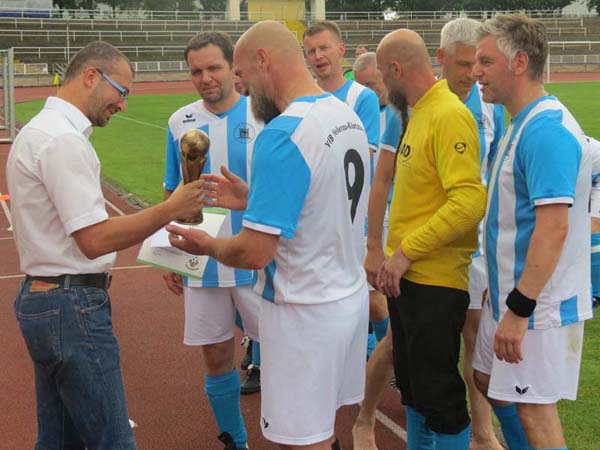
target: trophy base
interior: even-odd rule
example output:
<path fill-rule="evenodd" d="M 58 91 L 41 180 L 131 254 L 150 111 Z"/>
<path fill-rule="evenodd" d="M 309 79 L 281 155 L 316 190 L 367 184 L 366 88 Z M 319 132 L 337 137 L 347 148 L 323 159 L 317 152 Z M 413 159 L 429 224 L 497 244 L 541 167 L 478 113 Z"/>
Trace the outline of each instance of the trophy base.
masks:
<path fill-rule="evenodd" d="M 183 225 L 198 225 L 202 223 L 203 221 L 203 216 L 201 213 L 200 215 L 185 219 L 178 219 L 174 221 L 176 222 Z"/>

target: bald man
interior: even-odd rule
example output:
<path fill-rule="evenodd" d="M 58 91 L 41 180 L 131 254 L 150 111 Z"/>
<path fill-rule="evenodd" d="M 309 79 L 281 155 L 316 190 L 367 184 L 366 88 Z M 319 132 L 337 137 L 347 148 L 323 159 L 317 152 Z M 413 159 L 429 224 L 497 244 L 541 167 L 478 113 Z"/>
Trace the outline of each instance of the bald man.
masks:
<path fill-rule="evenodd" d="M 469 303 L 468 286 L 468 269 L 472 254 L 477 248 L 477 225 L 484 213 L 485 192 L 480 173 L 480 146 L 476 123 L 468 108 L 450 91 L 446 80 L 436 81 L 424 42 L 419 35 L 409 30 L 400 29 L 386 35 L 377 48 L 377 62 L 392 103 L 400 107 L 406 101 L 412 108 L 410 120 L 398 153 L 385 262 L 382 257 L 377 273 L 368 268 L 368 279 L 387 295 L 392 331 L 395 373 L 407 414 L 408 449 L 468 450 L 470 437 L 470 421 L 467 409 L 465 385 L 457 368 L 460 348 L 460 335 Z"/>
<path fill-rule="evenodd" d="M 368 142 L 364 128 L 358 116 L 345 104 L 317 85 L 306 67 L 299 44 L 285 26 L 273 21 L 255 24 L 238 40 L 234 55 L 235 73 L 241 80 L 245 93 L 251 95 L 254 114 L 267 124 L 256 140 L 253 153 L 250 188 L 224 169 L 225 178 L 212 176 L 208 181 L 215 183 L 214 205 L 245 210 L 242 231 L 231 238 L 215 239 L 201 232 L 170 227 L 172 244 L 190 253 L 207 254 L 229 266 L 260 270 L 254 289 L 261 294 L 259 333 L 261 339 L 262 379 L 261 426 L 265 437 L 286 449 L 327 450 L 340 448 L 333 436 L 336 411 L 339 406 L 361 402 L 364 390 L 368 309 L 368 289 L 362 264 L 365 255 L 364 232 L 370 181 Z"/>

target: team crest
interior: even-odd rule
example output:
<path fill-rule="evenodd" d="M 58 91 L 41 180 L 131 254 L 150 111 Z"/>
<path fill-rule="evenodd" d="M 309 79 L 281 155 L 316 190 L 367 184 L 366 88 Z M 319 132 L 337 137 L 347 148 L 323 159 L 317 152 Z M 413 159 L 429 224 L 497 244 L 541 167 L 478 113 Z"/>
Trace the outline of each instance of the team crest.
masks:
<path fill-rule="evenodd" d="M 234 132 L 234 138 L 240 142 L 245 143 L 252 142 L 256 136 L 256 132 L 253 126 L 246 122 L 241 122 L 235 127 Z"/>
<path fill-rule="evenodd" d="M 186 261 L 185 266 L 186 268 L 191 271 L 195 271 L 199 270 L 200 263 L 197 257 L 191 257 Z"/>

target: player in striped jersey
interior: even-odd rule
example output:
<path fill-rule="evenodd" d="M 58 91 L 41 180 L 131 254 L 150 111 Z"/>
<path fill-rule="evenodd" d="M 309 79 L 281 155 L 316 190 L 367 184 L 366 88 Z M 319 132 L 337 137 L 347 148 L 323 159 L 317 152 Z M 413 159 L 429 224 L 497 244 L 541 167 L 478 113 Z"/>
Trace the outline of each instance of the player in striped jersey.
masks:
<path fill-rule="evenodd" d="M 483 102 L 481 98 L 480 86 L 476 83 L 472 73 L 475 62 L 475 54 L 477 42 L 477 31 L 481 26 L 481 22 L 467 18 L 459 18 L 446 23 L 441 31 L 440 47 L 437 51 L 437 58 L 441 68 L 441 76 L 447 80 L 449 88 L 464 102 L 474 116 L 478 128 L 481 152 L 480 156 L 482 182 L 487 182 L 488 162 L 496 152 L 498 143 L 504 132 L 504 106 Z M 487 280 L 483 252 L 481 248 L 482 224 L 479 225 L 479 248 L 474 254 L 469 270 L 469 290 L 470 302 L 462 332 L 464 344 L 463 375 L 467 384 L 471 410 L 472 426 L 472 439 L 473 449 L 501 450 L 502 448 L 495 435 L 492 425 L 490 407 L 484 396 L 480 393 L 474 384 L 472 362 L 477 332 L 480 320 L 483 294 L 487 286 Z"/>
<path fill-rule="evenodd" d="M 593 306 L 598 307 L 600 300 L 600 143 L 598 140 L 588 137 L 589 146 L 593 151 L 593 164 L 592 187 L 590 206 L 591 214 L 591 229 L 592 233 L 591 240 L 591 271 L 592 293 L 594 299 Z"/>
<path fill-rule="evenodd" d="M 170 290 L 179 295 L 184 294 L 185 312 L 184 345 L 199 346 L 206 366 L 205 387 L 226 450 L 246 448 L 247 435 L 240 408 L 240 379 L 234 364 L 234 329 L 236 308 L 241 315 L 246 333 L 254 340 L 258 339 L 258 314 L 259 298 L 252 289 L 254 271 L 227 266 L 210 258 L 200 280 L 182 279 L 177 273 L 164 275 Z M 181 108 L 170 117 L 167 135 L 166 164 L 164 182 L 165 198 L 169 197 L 181 180 L 179 139 L 190 129 L 199 129 L 207 133 L 211 142 L 204 173 L 220 173 L 221 167 L 248 180 L 249 163 L 254 143 L 262 125 L 252 114 L 249 100 L 234 90 L 232 69 L 233 45 L 226 34 L 214 32 L 200 34 L 189 41 L 185 53 L 193 83 L 202 99 Z M 243 211 L 230 211 L 218 235 L 225 237 L 241 231 Z"/>
<path fill-rule="evenodd" d="M 247 206 L 241 232 L 231 238 L 215 239 L 197 230 L 168 227 L 172 244 L 192 253 L 208 254 L 229 265 L 261 269 L 255 288 L 263 296 L 260 307 L 260 327 L 262 362 L 262 429 L 265 436 L 286 449 L 339 450 L 333 438 L 336 409 L 342 405 L 358 403 L 363 397 L 368 313 L 366 277 L 362 265 L 364 255 L 364 224 L 370 180 L 368 143 L 362 122 L 351 109 L 315 83 L 305 65 L 301 49 L 293 35 L 280 22 L 264 21 L 253 26 L 237 41 L 234 58 L 236 71 L 253 100 L 253 108 L 267 124 L 255 143 L 249 194 L 240 178 L 230 178 L 218 186 L 241 186 L 242 202 L 218 204 L 239 207 Z"/>
<path fill-rule="evenodd" d="M 590 229 L 589 203 L 592 171 L 591 152 L 581 129 L 569 111 L 555 98 L 545 92 L 542 80 L 548 49 L 544 24 L 523 15 L 501 15 L 485 22 L 479 33 L 475 74 L 480 82 L 484 101 L 503 104 L 513 118 L 494 158 L 489 180 L 484 232 L 484 244 L 489 290 L 478 333 L 474 360 L 475 380 L 479 388 L 492 400 L 510 448 L 567 449 L 557 409 L 558 399 L 576 399 L 583 338 L 583 322 L 591 317 L 590 272 Z"/>
<path fill-rule="evenodd" d="M 303 39 L 307 61 L 315 75 L 319 86 L 324 90 L 331 93 L 347 104 L 354 110 L 361 120 L 367 133 L 370 150 L 373 154 L 378 150 L 380 134 L 379 117 L 379 104 L 377 96 L 373 91 L 354 81 L 343 78 L 342 62 L 346 49 L 341 37 L 340 29 L 335 22 L 325 20 L 312 23 L 304 32 Z"/>
<path fill-rule="evenodd" d="M 332 21 L 325 20 L 312 23 L 304 32 L 303 39 L 307 61 L 316 77 L 319 86 L 350 106 L 360 118 L 366 131 L 372 157 L 370 166 L 371 170 L 371 179 L 373 179 L 374 168 L 373 157 L 378 152 L 380 136 L 380 124 L 379 101 L 375 92 L 355 81 L 346 79 L 343 74 L 342 63 L 346 48 L 341 38 L 341 32 L 337 24 Z M 369 357 L 375 347 L 375 336 L 369 323 L 370 330 L 367 345 L 367 354 Z M 377 304 L 377 292 L 370 286 L 370 303 L 373 305 Z"/>

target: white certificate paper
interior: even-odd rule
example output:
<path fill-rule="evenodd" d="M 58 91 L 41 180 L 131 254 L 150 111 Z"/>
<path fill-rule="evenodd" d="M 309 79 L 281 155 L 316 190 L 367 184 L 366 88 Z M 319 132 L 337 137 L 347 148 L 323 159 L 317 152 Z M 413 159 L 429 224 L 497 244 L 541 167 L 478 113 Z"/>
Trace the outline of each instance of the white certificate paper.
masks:
<path fill-rule="evenodd" d="M 208 256 L 202 255 L 192 255 L 185 252 L 170 245 L 168 238 L 168 233 L 164 227 L 144 241 L 137 257 L 137 262 L 150 265 L 186 276 L 198 279 L 201 279 L 203 272 L 208 260 Z M 214 212 L 209 212 L 205 209 L 203 212 L 204 219 L 202 224 L 196 225 L 184 225 L 174 222 L 171 224 L 184 228 L 201 230 L 207 233 L 213 237 L 216 237 L 226 217 L 226 211 L 217 210 Z"/>

